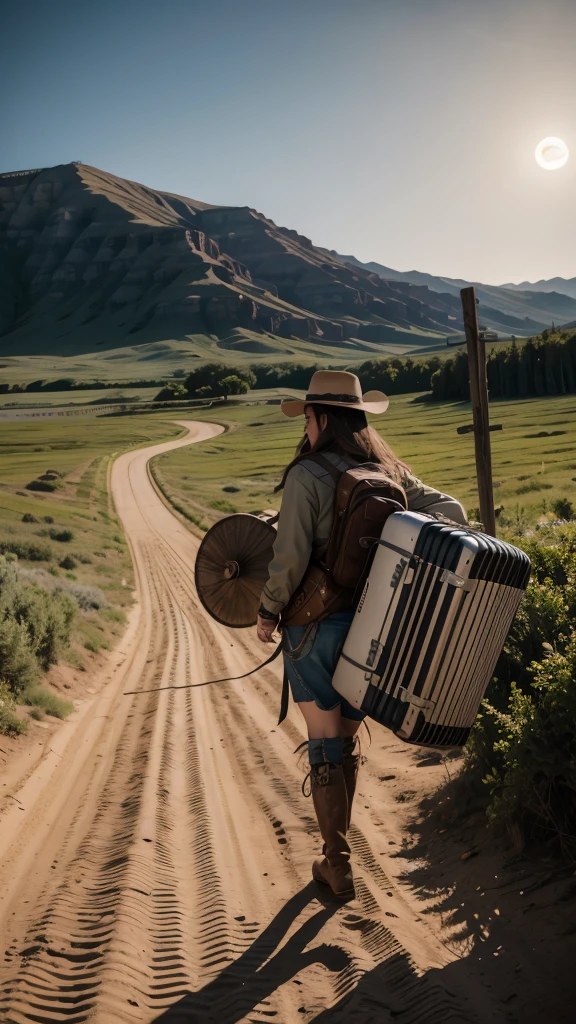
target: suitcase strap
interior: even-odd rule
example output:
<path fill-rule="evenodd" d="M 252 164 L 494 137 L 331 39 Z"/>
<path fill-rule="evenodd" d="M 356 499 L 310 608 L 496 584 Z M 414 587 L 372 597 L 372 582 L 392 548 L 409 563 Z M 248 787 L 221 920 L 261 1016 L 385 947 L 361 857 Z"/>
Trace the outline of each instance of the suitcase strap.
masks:
<path fill-rule="evenodd" d="M 424 698 L 411 692 L 405 687 L 399 687 L 397 694 L 398 698 L 402 701 L 423 710 L 432 710 L 436 705 L 436 701 Z"/>
<path fill-rule="evenodd" d="M 380 538 L 380 539 L 373 541 L 373 544 L 383 546 L 393 551 L 410 559 L 413 559 L 419 563 L 423 561 L 421 558 L 406 549 L 400 547 Z"/>

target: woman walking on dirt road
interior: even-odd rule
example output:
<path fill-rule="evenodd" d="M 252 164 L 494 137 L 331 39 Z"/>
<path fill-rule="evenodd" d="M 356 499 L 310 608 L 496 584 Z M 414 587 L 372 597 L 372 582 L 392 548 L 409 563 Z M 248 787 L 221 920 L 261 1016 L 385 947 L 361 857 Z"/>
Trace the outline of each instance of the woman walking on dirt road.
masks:
<path fill-rule="evenodd" d="M 284 491 L 269 579 L 262 593 L 257 626 L 258 639 L 271 643 L 276 625 L 281 624 L 285 677 L 307 725 L 312 799 L 324 843 L 323 856 L 314 861 L 312 872 L 314 879 L 329 886 L 339 899 L 350 899 L 354 894 L 347 832 L 349 828 L 359 763 L 355 737 L 365 715 L 340 696 L 332 685 L 332 678 L 354 614 L 356 596 L 351 590 L 334 595 L 330 613 L 319 614 L 304 584 L 311 567 L 325 560 L 333 525 L 335 496 L 340 475 L 368 462 L 386 477 L 394 497 L 400 497 L 409 510 L 442 513 L 465 524 L 464 510 L 451 497 L 421 483 L 367 422 L 366 413 L 385 413 L 389 403 L 385 394 L 375 391 L 362 395 L 359 379 L 350 372 L 318 371 L 313 375 L 305 401 L 283 401 L 281 409 L 289 417 L 305 415 L 305 435 L 278 488 Z M 304 613 L 303 624 L 290 624 L 302 617 L 302 607 L 313 609 Z"/>

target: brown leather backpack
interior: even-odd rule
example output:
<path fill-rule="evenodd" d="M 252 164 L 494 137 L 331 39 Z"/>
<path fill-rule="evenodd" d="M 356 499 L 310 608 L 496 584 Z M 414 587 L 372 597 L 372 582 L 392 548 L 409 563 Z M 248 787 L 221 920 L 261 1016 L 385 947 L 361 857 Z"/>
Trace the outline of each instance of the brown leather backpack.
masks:
<path fill-rule="evenodd" d="M 341 472 L 324 456 L 318 453 L 308 457 L 323 467 L 336 481 L 333 522 L 326 553 L 323 562 L 311 561 L 302 581 L 282 613 L 281 620 L 284 625 L 303 625 L 319 621 L 334 612 L 354 607 L 355 599 L 369 570 L 376 542 L 380 537 L 384 523 L 392 512 L 407 509 L 407 499 L 404 489 L 388 477 L 378 463 L 363 463 Z"/>

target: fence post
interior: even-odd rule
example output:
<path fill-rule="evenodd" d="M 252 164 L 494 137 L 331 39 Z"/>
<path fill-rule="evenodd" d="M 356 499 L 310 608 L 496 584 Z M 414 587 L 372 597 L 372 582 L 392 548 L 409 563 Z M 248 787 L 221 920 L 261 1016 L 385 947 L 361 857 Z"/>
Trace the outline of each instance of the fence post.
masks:
<path fill-rule="evenodd" d="M 485 347 L 484 342 L 479 336 L 476 296 L 474 286 L 460 290 L 467 346 L 474 433 L 476 465 L 480 511 L 480 517 L 486 533 L 495 536 L 496 532 L 493 491 L 489 421 L 489 413 Z"/>

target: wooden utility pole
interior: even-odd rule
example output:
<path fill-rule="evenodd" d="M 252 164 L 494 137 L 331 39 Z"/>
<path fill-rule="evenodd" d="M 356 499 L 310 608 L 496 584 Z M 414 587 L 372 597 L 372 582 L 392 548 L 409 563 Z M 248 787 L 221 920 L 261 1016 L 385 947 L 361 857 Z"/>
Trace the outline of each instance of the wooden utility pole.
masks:
<path fill-rule="evenodd" d="M 480 518 L 484 526 L 485 532 L 493 536 L 496 535 L 492 475 L 489 416 L 485 345 L 479 336 L 479 331 L 475 290 L 473 286 L 460 290 L 468 354 L 470 389 L 472 407 L 477 477 L 480 509 Z"/>

